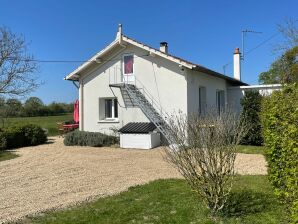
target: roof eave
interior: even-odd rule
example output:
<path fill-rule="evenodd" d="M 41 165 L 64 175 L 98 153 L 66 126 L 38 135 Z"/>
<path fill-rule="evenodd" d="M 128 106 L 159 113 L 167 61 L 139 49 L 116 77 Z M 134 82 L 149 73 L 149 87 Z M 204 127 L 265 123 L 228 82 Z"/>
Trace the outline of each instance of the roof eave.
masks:
<path fill-rule="evenodd" d="M 183 61 L 171 56 L 172 55 L 166 54 L 164 53 L 159 50 L 155 49 L 144 44 L 138 42 L 128 37 L 124 36 L 123 37 L 123 41 L 124 41 L 133 45 L 137 47 L 139 47 L 143 49 L 148 51 L 149 52 L 166 59 L 176 62 L 176 63 L 181 65 L 187 68 L 191 69 L 195 67 L 197 65 L 190 63 L 186 63 L 188 62 Z"/>
<path fill-rule="evenodd" d="M 87 68 L 94 63 L 98 63 L 97 60 L 104 56 L 104 55 L 119 44 L 119 40 L 117 39 L 114 40 L 114 41 L 109 44 L 109 45 L 99 52 L 95 54 L 92 58 L 85 62 L 72 72 L 67 75 L 67 76 L 63 79 L 72 81 L 76 80 L 79 80 L 79 76 L 80 72 Z"/>
<path fill-rule="evenodd" d="M 244 86 L 248 86 L 249 84 L 246 83 L 236 79 L 222 74 L 207 68 L 201 66 L 197 66 L 192 70 L 194 70 L 207 73 L 207 74 L 212 75 L 219 78 L 222 78 L 232 83 L 232 84 Z"/>
<path fill-rule="evenodd" d="M 219 78 L 222 78 L 230 82 L 234 85 L 248 86 L 248 84 L 241 81 L 222 74 L 209 69 L 199 65 L 191 63 L 182 59 L 180 59 L 174 56 L 161 52 L 161 51 L 146 45 L 121 34 L 122 35 L 117 35 L 116 39 L 112 42 L 106 47 L 102 50 L 96 54 L 90 59 L 84 63 L 75 70 L 69 74 L 64 78 L 66 80 L 75 81 L 79 80 L 80 76 L 80 72 L 87 68 L 94 63 L 96 63 L 96 60 L 101 58 L 108 52 L 118 45 L 126 47 L 126 44 L 131 44 L 135 46 L 143 49 L 149 52 L 150 53 L 157 55 L 168 60 L 170 60 L 176 63 L 189 69 L 204 72 L 210 75 L 212 75 Z"/>

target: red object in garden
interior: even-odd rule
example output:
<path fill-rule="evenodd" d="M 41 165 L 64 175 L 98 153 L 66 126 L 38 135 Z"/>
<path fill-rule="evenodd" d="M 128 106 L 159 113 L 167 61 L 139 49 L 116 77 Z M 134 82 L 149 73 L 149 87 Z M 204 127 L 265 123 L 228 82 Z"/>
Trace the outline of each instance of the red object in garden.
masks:
<path fill-rule="evenodd" d="M 74 103 L 74 113 L 73 118 L 76 124 L 77 123 L 79 122 L 79 102 L 77 99 Z"/>
<path fill-rule="evenodd" d="M 72 131 L 78 128 L 79 128 L 79 124 L 78 123 L 76 124 L 64 124 L 63 127 L 64 132 L 66 133 L 70 131 Z"/>

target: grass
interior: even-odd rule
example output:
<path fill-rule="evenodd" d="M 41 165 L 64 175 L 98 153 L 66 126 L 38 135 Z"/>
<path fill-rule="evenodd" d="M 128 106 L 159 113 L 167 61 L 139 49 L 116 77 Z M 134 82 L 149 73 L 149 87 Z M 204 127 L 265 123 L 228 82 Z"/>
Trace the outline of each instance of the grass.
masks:
<path fill-rule="evenodd" d="M 57 123 L 59 122 L 68 121 L 73 119 L 73 115 L 71 114 L 65 114 L 67 115 L 52 116 L 32 117 L 27 117 L 11 118 L 7 118 L 5 121 L 5 126 L 15 125 L 30 124 L 35 124 L 39 125 L 43 128 L 44 128 L 48 130 L 48 135 L 51 136 L 58 135 Z"/>
<path fill-rule="evenodd" d="M 210 217 L 208 211 L 196 194 L 191 190 L 184 180 L 171 179 L 169 180 L 158 180 L 142 186 L 131 187 L 129 190 L 118 195 L 103 198 L 96 201 L 69 208 L 64 210 L 48 212 L 38 216 L 26 218 L 22 223 L 59 224 L 90 223 L 88 224 L 103 223 L 119 224 L 126 223 L 180 223 L 189 223 L 212 224 L 218 223 L 233 224 L 252 224 L 264 224 L 283 223 L 284 216 L 283 212 L 283 208 L 278 202 L 273 193 L 266 176 L 237 176 L 235 186 L 233 190 L 227 206 L 223 214 L 216 219 Z"/>
<path fill-rule="evenodd" d="M 0 151 L 0 162 L 6 160 L 12 159 L 17 157 L 19 156 L 14 153 L 7 151 Z"/>
<path fill-rule="evenodd" d="M 255 154 L 265 154 L 265 152 L 266 148 L 263 146 L 259 146 L 243 145 L 238 145 L 236 150 L 238 153 Z"/>

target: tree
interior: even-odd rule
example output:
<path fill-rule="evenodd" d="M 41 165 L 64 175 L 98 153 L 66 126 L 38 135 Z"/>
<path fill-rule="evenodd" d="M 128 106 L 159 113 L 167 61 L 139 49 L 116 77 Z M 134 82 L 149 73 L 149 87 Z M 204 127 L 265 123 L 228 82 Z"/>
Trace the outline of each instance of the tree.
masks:
<path fill-rule="evenodd" d="M 27 53 L 27 44 L 23 37 L 13 34 L 8 28 L 4 27 L 0 27 L 0 94 L 4 95 L 21 96 L 25 95 L 31 92 L 36 89 L 39 85 L 37 78 L 34 74 L 37 69 L 37 65 L 32 56 Z"/>
<path fill-rule="evenodd" d="M 4 117 L 17 117 L 22 115 L 23 111 L 23 106 L 21 101 L 17 99 L 8 99 L 5 104 L 5 113 Z"/>
<path fill-rule="evenodd" d="M 205 116 L 194 115 L 189 117 L 181 114 L 173 116 L 168 121 L 169 127 L 174 145 L 166 151 L 166 159 L 175 166 L 184 177 L 193 190 L 200 196 L 211 211 L 211 215 L 216 215 L 219 211 L 223 209 L 229 195 L 232 185 L 232 178 L 234 174 L 234 164 L 236 155 L 235 150 L 241 139 L 245 133 L 245 125 L 240 120 L 236 114 L 229 110 L 223 111 L 218 115 L 217 110 L 206 111 Z"/>
<path fill-rule="evenodd" d="M 264 72 L 259 75 L 259 84 L 270 84 L 289 83 L 298 82 L 298 28 L 296 25 L 296 21 L 292 19 L 288 19 L 282 24 L 278 25 L 278 31 L 282 34 L 284 38 L 284 42 L 283 42 L 275 47 L 275 51 L 282 52 L 281 56 L 274 62 L 271 65 L 268 71 Z"/>
<path fill-rule="evenodd" d="M 24 109 L 27 116 L 39 116 L 41 111 L 43 110 L 44 105 L 42 101 L 42 100 L 37 97 L 29 97 L 31 98 L 27 99 L 24 105 Z"/>
<path fill-rule="evenodd" d="M 47 106 L 49 107 L 48 108 L 51 114 L 54 115 L 62 114 L 66 112 L 64 106 L 63 108 L 63 104 L 61 103 L 53 102 Z"/>
<path fill-rule="evenodd" d="M 247 91 L 246 93 L 245 91 L 245 95 L 241 100 L 242 110 L 241 115 L 241 119 L 250 125 L 247 132 L 243 137 L 241 141 L 241 144 L 250 145 L 262 145 L 263 141 L 262 134 L 262 128 L 260 116 L 262 97 L 259 93 L 258 91 Z"/>
<path fill-rule="evenodd" d="M 283 52 L 288 50 L 296 46 L 298 46 L 298 29 L 296 25 L 297 19 L 296 21 L 290 18 L 289 18 L 285 20 L 283 24 L 279 24 L 278 27 L 278 31 L 282 34 L 284 38 L 284 42 L 280 44 L 277 45 L 275 49 Z"/>
<path fill-rule="evenodd" d="M 259 83 L 262 84 L 268 84 L 287 83 L 291 83 L 298 82 L 298 46 L 296 46 L 291 49 L 286 51 L 281 57 L 274 62 L 272 64 L 269 70 L 260 74 L 259 77 Z"/>

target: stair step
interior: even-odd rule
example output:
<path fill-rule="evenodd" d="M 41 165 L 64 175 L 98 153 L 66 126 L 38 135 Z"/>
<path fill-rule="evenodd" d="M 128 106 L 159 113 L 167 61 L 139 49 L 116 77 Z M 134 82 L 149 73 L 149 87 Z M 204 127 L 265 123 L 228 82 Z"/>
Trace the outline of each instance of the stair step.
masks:
<path fill-rule="evenodd" d="M 164 135 L 167 140 L 171 143 L 171 135 L 169 131 L 169 127 L 165 121 L 162 115 L 157 111 L 153 105 L 153 101 L 152 99 L 148 99 L 143 95 L 143 91 L 139 89 L 134 85 L 130 84 L 126 84 L 120 87 L 122 96 L 125 104 L 127 107 L 132 106 L 137 106 L 140 108 L 150 121 L 154 123 L 160 132 Z"/>

